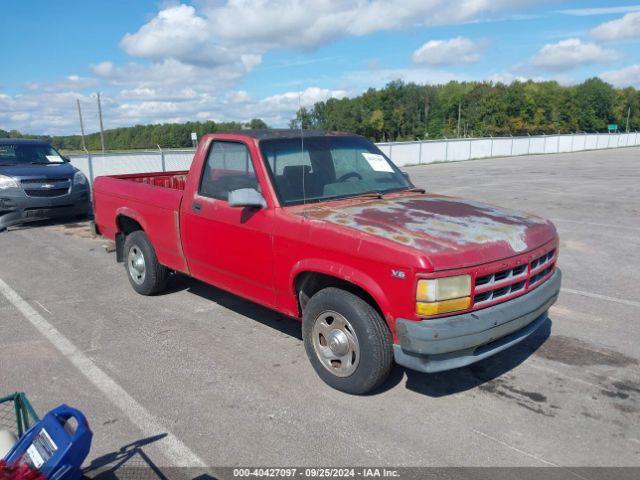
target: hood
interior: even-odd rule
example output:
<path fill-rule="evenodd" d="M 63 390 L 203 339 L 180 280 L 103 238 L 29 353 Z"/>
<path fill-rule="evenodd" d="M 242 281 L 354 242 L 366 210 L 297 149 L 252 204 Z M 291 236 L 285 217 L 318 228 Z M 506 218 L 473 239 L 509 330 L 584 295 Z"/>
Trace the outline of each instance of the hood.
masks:
<path fill-rule="evenodd" d="M 71 178 L 70 177 L 78 170 L 69 163 L 53 163 L 55 164 L 43 165 L 27 165 L 5 166 L 0 165 L 0 175 L 4 175 L 16 178 L 54 178 L 62 176 Z"/>
<path fill-rule="evenodd" d="M 383 238 L 415 249 L 426 255 L 436 270 L 470 266 L 511 257 L 543 245 L 556 237 L 556 230 L 551 222 L 536 216 L 500 208 L 468 200 L 436 195 L 404 195 L 359 203 L 332 202 L 314 206 L 306 211 L 307 216 Z"/>

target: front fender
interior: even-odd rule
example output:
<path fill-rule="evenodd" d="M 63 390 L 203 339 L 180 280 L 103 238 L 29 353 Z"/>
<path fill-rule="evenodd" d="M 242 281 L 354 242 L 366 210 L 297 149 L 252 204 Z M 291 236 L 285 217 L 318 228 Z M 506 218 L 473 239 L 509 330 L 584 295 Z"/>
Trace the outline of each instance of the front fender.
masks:
<path fill-rule="evenodd" d="M 295 297 L 295 281 L 298 275 L 304 272 L 313 272 L 335 277 L 353 284 L 361 288 L 369 294 L 376 302 L 388 323 L 391 315 L 391 305 L 385 292 L 374 279 L 362 271 L 348 265 L 321 259 L 305 259 L 296 263 L 292 269 L 289 281 L 290 286 Z"/>

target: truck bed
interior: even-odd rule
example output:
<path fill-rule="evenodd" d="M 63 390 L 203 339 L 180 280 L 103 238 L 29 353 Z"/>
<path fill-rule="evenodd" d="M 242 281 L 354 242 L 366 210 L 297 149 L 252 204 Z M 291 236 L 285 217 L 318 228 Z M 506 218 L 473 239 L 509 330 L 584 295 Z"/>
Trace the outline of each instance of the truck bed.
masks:
<path fill-rule="evenodd" d="M 119 229 L 117 222 L 121 216 L 128 217 L 138 222 L 150 237 L 154 238 L 156 253 L 162 264 L 178 271 L 187 272 L 187 265 L 182 253 L 179 229 L 179 214 L 188 171 L 175 171 L 173 172 L 162 172 L 127 174 L 97 177 L 93 186 L 95 221 L 102 234 L 113 240 Z"/>
<path fill-rule="evenodd" d="M 184 190 L 188 171 L 175 171 L 173 172 L 165 172 L 143 173 L 114 175 L 110 177 L 149 185 L 157 187 L 174 189 L 177 190 Z"/>

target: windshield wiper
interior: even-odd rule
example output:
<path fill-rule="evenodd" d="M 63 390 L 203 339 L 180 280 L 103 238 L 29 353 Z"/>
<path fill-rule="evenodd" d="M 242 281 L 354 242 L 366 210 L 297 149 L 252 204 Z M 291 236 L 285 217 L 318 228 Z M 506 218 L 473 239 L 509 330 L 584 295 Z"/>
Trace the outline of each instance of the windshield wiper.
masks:
<path fill-rule="evenodd" d="M 30 164 L 35 165 L 48 165 L 53 163 L 55 162 L 29 162 Z"/>
<path fill-rule="evenodd" d="M 355 195 L 357 197 L 371 197 L 381 199 L 383 198 L 384 194 L 383 192 L 375 191 L 367 191 L 369 192 L 365 192 Z"/>
<path fill-rule="evenodd" d="M 404 191 L 409 192 L 422 193 L 422 194 L 426 193 L 426 190 L 422 188 L 420 188 L 414 187 L 416 188 L 411 188 Z"/>

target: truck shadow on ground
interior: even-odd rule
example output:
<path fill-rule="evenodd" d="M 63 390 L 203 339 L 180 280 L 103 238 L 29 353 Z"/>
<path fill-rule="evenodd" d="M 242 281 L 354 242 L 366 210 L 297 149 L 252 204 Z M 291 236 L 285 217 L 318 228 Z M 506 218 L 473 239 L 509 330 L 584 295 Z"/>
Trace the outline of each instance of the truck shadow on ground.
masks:
<path fill-rule="evenodd" d="M 269 327 L 302 341 L 301 322 L 283 315 L 260 305 L 228 292 L 190 277 L 180 274 L 174 274 L 170 278 L 166 289 L 158 295 L 166 295 L 185 290 L 198 296 Z"/>
<path fill-rule="evenodd" d="M 451 371 L 429 374 L 414 371 L 395 365 L 387 381 L 368 395 L 375 395 L 394 388 L 406 378 L 405 387 L 414 392 L 433 397 L 443 397 L 475 388 L 500 377 L 525 361 L 550 337 L 552 321 L 548 319 L 532 335 L 520 343 L 506 350 L 472 365 Z M 230 310 L 302 341 L 301 323 L 278 313 L 230 293 L 181 274 L 176 274 L 171 277 L 166 290 L 160 295 L 165 295 L 185 290 Z"/>
<path fill-rule="evenodd" d="M 537 350 L 541 347 L 550 336 L 552 321 L 548 319 L 532 335 L 520 343 L 497 354 L 469 366 L 448 371 L 429 374 L 415 371 L 395 365 L 388 380 L 377 390 L 371 394 L 380 393 L 394 387 L 406 377 L 405 387 L 415 392 L 432 397 L 442 397 L 473 389 L 504 375 L 525 361 Z"/>

